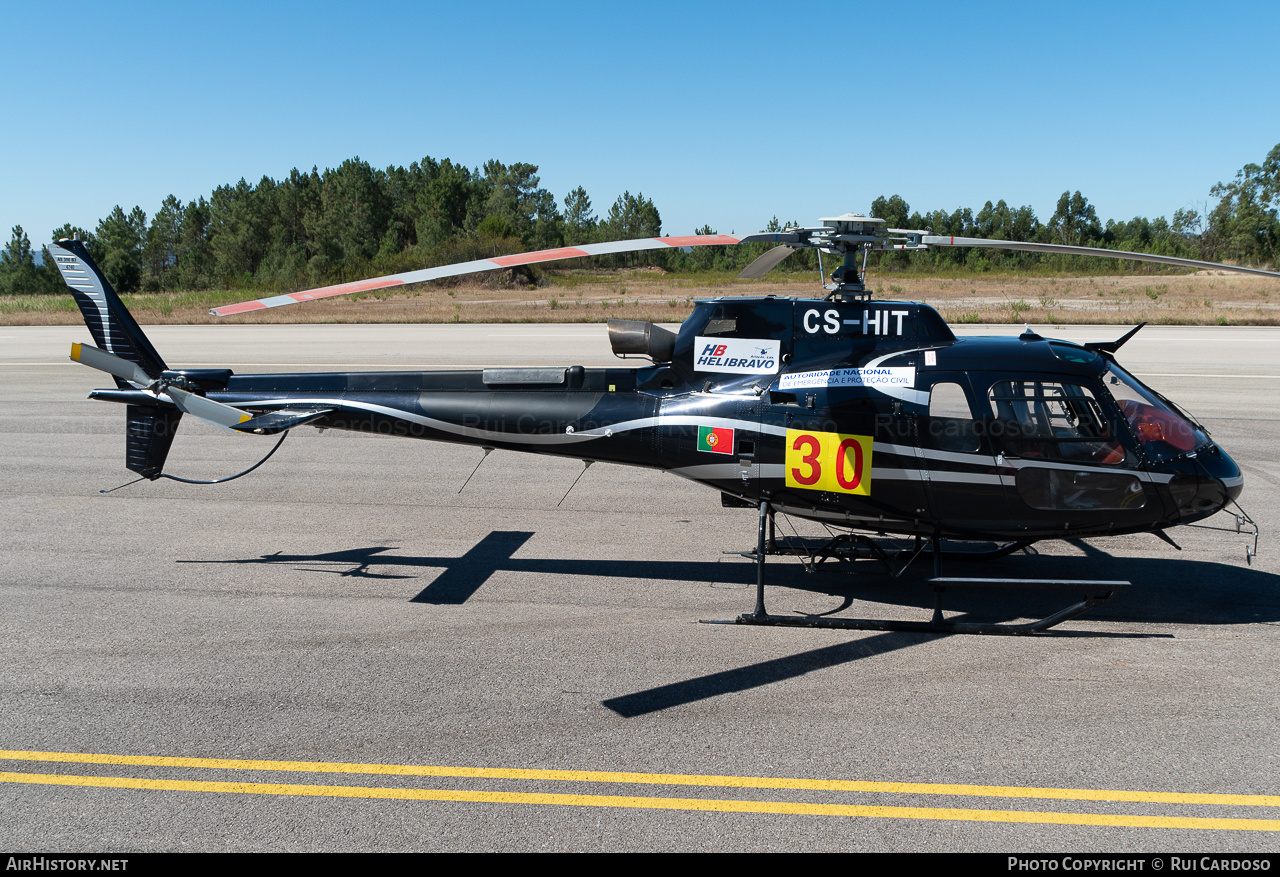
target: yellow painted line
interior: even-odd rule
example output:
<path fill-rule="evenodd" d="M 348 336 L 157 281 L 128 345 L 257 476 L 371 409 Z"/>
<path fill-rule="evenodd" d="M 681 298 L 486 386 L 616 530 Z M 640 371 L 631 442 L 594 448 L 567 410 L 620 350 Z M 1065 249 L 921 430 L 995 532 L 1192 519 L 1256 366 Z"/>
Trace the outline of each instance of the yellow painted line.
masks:
<path fill-rule="evenodd" d="M 1280 795 L 1251 795 L 938 784 L 784 778 L 533 769 L 459 767 L 409 765 L 117 755 L 17 750 L 0 750 L 0 759 L 72 763 L 191 768 L 496 779 L 751 788 L 1067 800 L 1280 807 Z"/>
<path fill-rule="evenodd" d="M 797 803 L 793 802 L 481 791 L 169 780 L 0 772 L 0 782 L 69 786 L 220 793 L 513 804 L 534 804 L 567 806 L 856 817 L 1129 827 L 1264 831 L 1280 831 L 1280 820 L 1090 814 L 1050 812 Z"/>

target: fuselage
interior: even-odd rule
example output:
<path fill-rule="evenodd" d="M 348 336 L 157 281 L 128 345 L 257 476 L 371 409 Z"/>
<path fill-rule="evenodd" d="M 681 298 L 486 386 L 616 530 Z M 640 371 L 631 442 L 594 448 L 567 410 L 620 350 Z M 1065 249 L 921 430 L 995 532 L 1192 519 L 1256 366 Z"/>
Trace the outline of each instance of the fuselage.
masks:
<path fill-rule="evenodd" d="M 97 347 L 73 345 L 72 357 L 115 377 L 116 386 L 90 395 L 127 404 L 126 467 L 145 478 L 159 479 L 179 421 L 186 413 L 220 426 L 267 434 L 304 426 L 365 431 L 659 468 L 710 485 L 736 501 L 762 504 L 837 525 L 919 535 L 1028 540 L 1164 529 L 1208 517 L 1233 502 L 1242 489 L 1241 471 L 1199 425 L 1117 365 L 1113 354 L 1125 340 L 1083 346 L 1039 337 L 957 339 L 936 311 L 920 303 L 853 300 L 862 290 L 844 234 L 865 234 L 866 217 L 836 217 L 821 230 L 793 230 L 790 243 L 833 247 L 847 255 L 832 299 L 732 298 L 699 302 L 677 335 L 638 321 L 611 321 L 610 338 L 616 354 L 647 354 L 655 364 L 646 368 L 541 368 L 430 372 L 235 375 L 228 369 L 169 369 L 78 240 L 50 246 Z M 638 247 L 685 245 L 667 238 Z M 819 231 L 826 244 L 809 241 Z"/>
<path fill-rule="evenodd" d="M 957 339 L 929 306 L 913 303 L 851 303 L 769 298 L 703 301 L 682 327 L 669 362 L 638 368 L 542 368 L 451 371 L 231 375 L 207 397 L 256 413 L 284 409 L 329 409 L 313 426 L 450 442 L 663 469 L 710 486 L 729 496 L 838 525 L 888 532 L 968 538 L 1029 540 L 1157 530 L 1207 517 L 1231 502 L 1242 490 L 1241 470 L 1199 427 L 1097 350 L 1038 337 Z"/>

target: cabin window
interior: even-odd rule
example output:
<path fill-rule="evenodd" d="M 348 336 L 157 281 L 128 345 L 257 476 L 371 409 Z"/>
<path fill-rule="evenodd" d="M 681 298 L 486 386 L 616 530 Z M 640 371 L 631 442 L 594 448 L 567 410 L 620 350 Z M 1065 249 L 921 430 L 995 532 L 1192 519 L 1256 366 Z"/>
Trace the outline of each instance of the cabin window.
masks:
<path fill-rule="evenodd" d="M 1011 456 L 1109 464 L 1119 464 L 1125 460 L 1125 452 L 1094 394 L 1087 388 L 1080 385 L 1036 380 L 998 382 L 990 388 L 989 397 L 997 416 L 990 426 L 990 433 L 1003 452 Z"/>
<path fill-rule="evenodd" d="M 1020 468 L 1016 478 L 1016 484 L 1019 495 L 1032 508 L 1043 510 L 1134 510 L 1143 508 L 1147 499 L 1142 484 L 1136 476 L 1124 472 L 1092 471 L 1075 471 L 1039 466 Z"/>
<path fill-rule="evenodd" d="M 960 384 L 952 382 L 940 382 L 933 385 L 930 393 L 928 422 L 927 426 L 932 446 L 942 450 L 961 452 L 977 452 L 980 447 L 980 437 L 965 391 Z"/>

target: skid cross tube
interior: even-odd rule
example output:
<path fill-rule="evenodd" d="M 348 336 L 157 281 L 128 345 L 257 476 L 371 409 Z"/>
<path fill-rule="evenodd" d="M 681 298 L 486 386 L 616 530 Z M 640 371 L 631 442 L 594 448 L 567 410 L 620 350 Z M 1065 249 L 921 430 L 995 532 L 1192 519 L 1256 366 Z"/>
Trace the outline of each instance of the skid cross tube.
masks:
<path fill-rule="evenodd" d="M 771 529 L 772 518 L 769 505 L 766 501 L 761 501 L 759 509 L 758 533 L 756 555 L 757 577 L 757 586 L 756 605 L 753 613 L 750 617 L 754 619 L 765 619 L 769 617 L 765 608 L 764 595 L 764 568 L 766 553 L 767 530 Z M 764 623 L 759 620 L 752 623 Z"/>

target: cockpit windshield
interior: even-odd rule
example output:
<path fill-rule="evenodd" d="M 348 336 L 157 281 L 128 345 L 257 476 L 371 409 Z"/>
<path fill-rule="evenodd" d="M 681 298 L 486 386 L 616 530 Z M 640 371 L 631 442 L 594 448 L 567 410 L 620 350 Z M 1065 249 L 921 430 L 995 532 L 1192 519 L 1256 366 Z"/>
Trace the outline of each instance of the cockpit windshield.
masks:
<path fill-rule="evenodd" d="M 1115 399 L 1128 423 L 1148 457 L 1156 463 L 1194 452 L 1209 445 L 1211 441 L 1204 432 L 1113 362 L 1108 367 L 1103 377 L 1106 388 Z"/>

